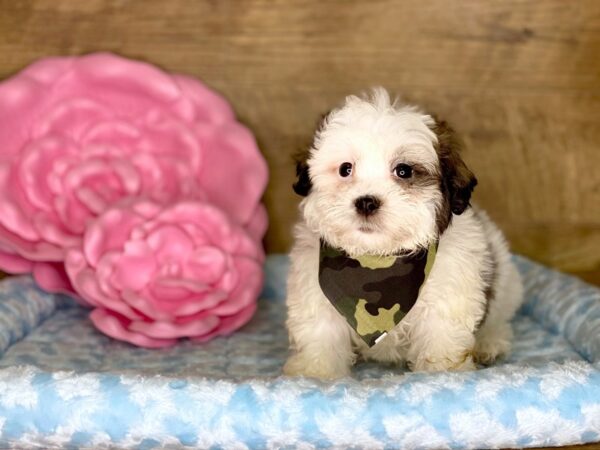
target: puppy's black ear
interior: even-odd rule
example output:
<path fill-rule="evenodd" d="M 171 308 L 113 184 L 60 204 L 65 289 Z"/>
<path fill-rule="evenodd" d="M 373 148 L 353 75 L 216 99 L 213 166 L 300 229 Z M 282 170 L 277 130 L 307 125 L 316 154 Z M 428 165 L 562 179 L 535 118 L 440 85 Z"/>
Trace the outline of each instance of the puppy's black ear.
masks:
<path fill-rule="evenodd" d="M 296 173 L 297 181 L 293 184 L 293 188 L 296 194 L 307 197 L 312 187 L 312 184 L 309 173 L 309 168 L 307 162 L 308 156 L 308 152 L 305 152 L 305 155 L 298 157 L 296 163 Z"/>
<path fill-rule="evenodd" d="M 293 184 L 293 188 L 297 195 L 308 196 L 312 187 L 312 182 L 310 178 L 309 167 L 307 161 L 310 155 L 309 150 L 304 150 L 296 154 L 295 158 L 296 164 L 296 173 L 297 181 Z M 325 124 L 330 111 L 321 115 L 318 121 L 315 133 L 317 136 L 323 128 Z M 305 147 L 310 147 L 310 144 Z"/>
<path fill-rule="evenodd" d="M 453 129 L 444 121 L 440 121 L 436 119 L 436 123 L 433 129 L 438 138 L 438 143 L 437 150 L 440 163 L 442 180 L 442 189 L 444 194 L 447 198 L 447 202 L 451 213 L 458 215 L 462 214 L 469 205 L 472 192 L 477 183 L 477 179 L 471 171 L 466 165 L 460 155 L 462 148 L 462 144 L 457 137 Z"/>

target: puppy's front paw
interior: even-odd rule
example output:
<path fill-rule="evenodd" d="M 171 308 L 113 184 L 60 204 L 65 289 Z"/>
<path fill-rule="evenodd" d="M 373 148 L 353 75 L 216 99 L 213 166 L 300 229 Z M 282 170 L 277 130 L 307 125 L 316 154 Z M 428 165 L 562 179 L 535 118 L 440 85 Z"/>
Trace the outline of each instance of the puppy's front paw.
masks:
<path fill-rule="evenodd" d="M 330 362 L 325 362 L 305 357 L 301 354 L 297 353 L 290 356 L 284 366 L 283 371 L 284 375 L 289 376 L 299 376 L 315 378 L 326 380 L 330 380 L 348 376 L 350 373 L 350 367 L 341 364 L 335 365 Z"/>
<path fill-rule="evenodd" d="M 443 371 L 464 371 L 475 370 L 476 366 L 471 352 L 467 351 L 457 357 L 429 356 L 419 356 L 414 363 L 409 362 L 409 367 L 414 371 L 436 372 Z"/>
<path fill-rule="evenodd" d="M 493 363 L 499 358 L 509 353 L 511 348 L 511 341 L 512 333 L 509 325 L 505 325 L 501 327 L 484 329 L 477 337 L 474 353 L 475 360 L 479 363 L 486 365 L 489 365 Z"/>

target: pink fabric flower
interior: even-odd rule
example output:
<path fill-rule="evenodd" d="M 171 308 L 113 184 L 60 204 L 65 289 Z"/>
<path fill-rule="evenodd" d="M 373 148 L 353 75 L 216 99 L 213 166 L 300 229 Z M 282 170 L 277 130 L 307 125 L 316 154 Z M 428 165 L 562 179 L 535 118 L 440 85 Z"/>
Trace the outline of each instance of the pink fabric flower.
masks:
<path fill-rule="evenodd" d="M 205 200 L 221 209 L 236 223 L 244 227 L 257 242 L 261 239 L 266 229 L 266 214 L 259 202 L 267 180 L 267 169 L 250 132 L 237 122 L 228 103 L 195 79 L 179 75 L 170 75 L 150 65 L 107 54 L 94 54 L 81 57 L 42 59 L 0 85 L 0 269 L 15 273 L 32 272 L 41 286 L 52 291 L 71 291 L 62 263 L 67 249 L 79 246 L 87 225 L 106 209 L 127 198 L 146 198 L 158 203 L 168 204 L 182 198 Z"/>
<path fill-rule="evenodd" d="M 189 201 L 179 203 L 166 209 L 155 203 L 139 201 L 131 205 L 110 209 L 89 225 L 84 237 L 82 249 L 73 249 L 68 252 L 66 263 L 67 272 L 78 294 L 94 307 L 91 318 L 96 327 L 109 336 L 145 347 L 163 347 L 172 345 L 182 336 L 203 342 L 215 336 L 229 334 L 249 320 L 256 308 L 256 299 L 262 286 L 262 264 L 264 257 L 261 249 L 242 227 L 235 224 L 218 208 L 206 203 Z"/>

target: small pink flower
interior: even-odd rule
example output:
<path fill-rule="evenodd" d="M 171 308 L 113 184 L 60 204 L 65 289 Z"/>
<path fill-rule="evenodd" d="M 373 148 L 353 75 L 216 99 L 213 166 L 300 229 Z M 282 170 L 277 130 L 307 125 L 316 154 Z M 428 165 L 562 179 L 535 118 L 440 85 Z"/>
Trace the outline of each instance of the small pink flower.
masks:
<path fill-rule="evenodd" d="M 206 203 L 192 201 L 180 202 L 166 209 L 155 203 L 144 201 L 138 201 L 130 205 L 108 210 L 89 225 L 84 237 L 82 249 L 73 249 L 68 252 L 65 266 L 76 292 L 94 308 L 91 318 L 96 327 L 109 336 L 145 347 L 163 347 L 175 344 L 178 338 L 187 337 L 203 342 L 217 335 L 227 335 L 247 322 L 255 311 L 257 297 L 262 286 L 262 264 L 264 257 L 260 245 L 252 239 L 244 229 L 234 223 L 218 208 Z"/>
<path fill-rule="evenodd" d="M 50 290 L 71 290 L 62 263 L 67 249 L 79 246 L 86 227 L 96 216 L 124 199 L 143 198 L 167 205 L 182 198 L 205 200 L 220 208 L 258 240 L 265 234 L 266 222 L 264 208 L 259 203 L 267 178 L 266 166 L 249 131 L 237 122 L 228 103 L 199 82 L 189 77 L 168 74 L 150 65 L 107 54 L 94 54 L 81 57 L 43 59 L 33 64 L 14 77 L 0 84 L 0 268 L 10 272 L 32 272 L 41 285 Z"/>

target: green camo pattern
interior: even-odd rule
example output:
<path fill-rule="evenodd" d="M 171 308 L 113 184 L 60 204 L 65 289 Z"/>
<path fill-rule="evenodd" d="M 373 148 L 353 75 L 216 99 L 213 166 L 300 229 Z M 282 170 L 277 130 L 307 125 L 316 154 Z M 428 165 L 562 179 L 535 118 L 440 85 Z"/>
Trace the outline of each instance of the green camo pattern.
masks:
<path fill-rule="evenodd" d="M 401 321 L 416 302 L 421 288 L 434 263 L 438 243 L 432 244 L 428 249 L 413 255 L 388 256 L 382 257 L 367 255 L 351 258 L 343 251 L 332 247 L 321 240 L 319 274 L 319 281 L 322 291 L 339 313 L 343 316 L 362 339 L 370 346 L 374 345 Z"/>

